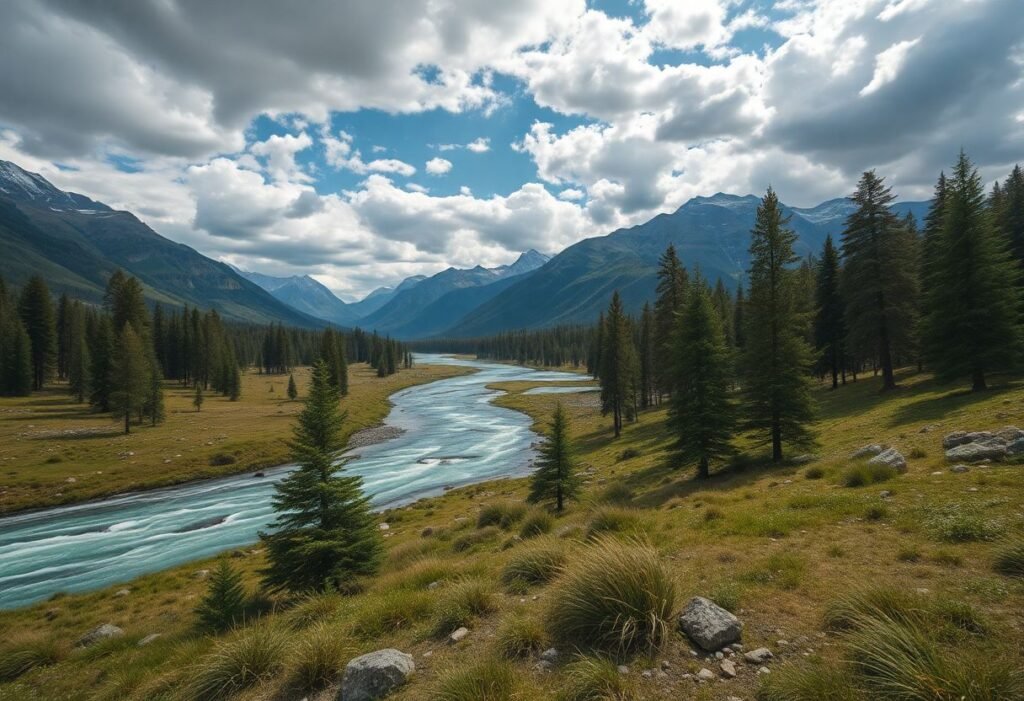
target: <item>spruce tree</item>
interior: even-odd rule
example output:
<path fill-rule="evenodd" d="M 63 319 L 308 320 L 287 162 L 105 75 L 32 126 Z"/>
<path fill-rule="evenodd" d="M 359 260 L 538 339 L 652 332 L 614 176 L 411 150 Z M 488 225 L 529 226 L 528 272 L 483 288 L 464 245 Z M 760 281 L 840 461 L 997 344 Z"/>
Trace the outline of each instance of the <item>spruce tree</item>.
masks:
<path fill-rule="evenodd" d="M 654 398 L 655 351 L 654 344 L 654 318 L 649 304 L 645 303 L 641 314 L 638 345 L 640 400 L 641 407 L 647 408 L 653 404 Z"/>
<path fill-rule="evenodd" d="M 277 517 L 269 532 L 260 534 L 268 552 L 268 567 L 263 571 L 265 584 L 273 590 L 316 591 L 344 587 L 355 577 L 372 574 L 378 567 L 383 551 L 382 540 L 367 496 L 362 493 L 362 478 L 340 474 L 344 466 L 336 464 L 337 456 L 344 446 L 340 431 L 346 416 L 340 409 L 337 391 L 329 382 L 329 370 L 322 361 L 317 361 L 312 370 L 311 382 L 304 408 L 299 416 L 291 446 L 297 469 L 276 485 L 273 503 Z"/>
<path fill-rule="evenodd" d="M 298 397 L 298 393 L 296 384 L 294 378 L 293 374 L 289 374 L 289 380 L 287 390 L 287 395 L 289 399 L 294 401 Z"/>
<path fill-rule="evenodd" d="M 969 377 L 974 391 L 986 389 L 989 373 L 1013 368 L 1019 359 L 1021 344 L 1019 295 L 1015 286 L 1019 273 L 1008 252 L 1004 241 L 993 228 L 979 174 L 962 151 L 953 173 L 947 182 L 940 243 L 928 283 L 925 328 L 926 354 L 938 378 L 944 382 Z"/>
<path fill-rule="evenodd" d="M 143 288 L 140 282 L 135 278 L 127 275 L 121 270 L 117 270 L 108 281 L 104 299 L 105 304 L 112 317 L 113 327 L 118 330 L 123 329 L 125 324 L 131 324 L 135 333 L 141 338 L 145 338 L 149 344 L 150 324 L 148 311 L 145 305 Z"/>
<path fill-rule="evenodd" d="M 654 339 L 659 356 L 663 358 L 670 357 L 673 341 L 672 336 L 677 326 L 676 322 L 683 303 L 688 285 L 688 275 L 677 255 L 674 245 L 670 244 L 659 260 L 658 281 L 656 289 L 657 296 L 654 309 L 655 319 Z M 671 394 L 673 374 L 669 363 L 660 363 L 655 370 L 655 379 L 659 394 Z"/>
<path fill-rule="evenodd" d="M 110 399 L 112 391 L 112 367 L 115 351 L 115 340 L 110 317 L 104 314 L 95 317 L 90 334 L 89 346 L 91 357 L 91 370 L 92 384 L 90 398 L 90 404 L 98 410 L 104 412 L 110 411 Z"/>
<path fill-rule="evenodd" d="M 615 290 L 605 319 L 600 374 L 602 413 L 606 415 L 610 413 L 613 417 L 614 436 L 620 437 L 625 413 L 631 402 L 637 371 L 637 361 L 628 319 L 625 314 L 619 293 Z"/>
<path fill-rule="evenodd" d="M 816 312 L 814 324 L 815 344 L 831 377 L 832 389 L 837 389 L 841 373 L 845 385 L 845 304 L 840 292 L 840 276 L 841 272 L 838 252 L 834 245 L 831 235 L 826 237 L 817 273 L 816 298 Z"/>
<path fill-rule="evenodd" d="M 159 364 L 152 358 L 149 363 L 147 392 L 143 408 L 144 412 L 150 419 L 152 427 L 162 422 L 166 416 L 163 385 L 163 375 Z"/>
<path fill-rule="evenodd" d="M 130 323 L 126 323 L 119 335 L 111 366 L 110 399 L 110 407 L 115 416 L 124 416 L 125 435 L 130 432 L 130 419 L 133 413 L 141 413 L 149 396 L 151 379 L 150 364 L 142 340 Z"/>
<path fill-rule="evenodd" d="M 843 273 L 843 293 L 846 303 L 846 324 L 854 346 L 873 352 L 882 370 L 884 391 L 895 387 L 894 357 L 898 350 L 912 347 L 916 315 L 917 283 L 917 263 L 914 244 L 909 233 L 890 208 L 895 197 L 873 170 L 862 175 L 852 199 L 858 208 L 848 217 L 842 239 Z"/>
<path fill-rule="evenodd" d="M 9 309 L 0 308 L 0 396 L 27 396 L 31 393 L 34 379 L 33 370 L 31 341 L 19 317 Z"/>
<path fill-rule="evenodd" d="M 798 260 L 792 249 L 797 235 L 788 227 L 775 192 L 770 187 L 758 208 L 750 246 L 751 264 L 745 318 L 745 403 L 747 427 L 759 433 L 771 447 L 772 461 L 783 460 L 783 444 L 806 445 L 812 441 L 808 426 L 812 419 L 808 369 L 810 354 L 805 338 L 806 321 L 796 313 L 793 264 Z"/>
<path fill-rule="evenodd" d="M 531 503 L 553 502 L 557 511 L 562 512 L 565 500 L 577 498 L 580 487 L 580 481 L 577 474 L 573 447 L 570 436 L 569 420 L 562 404 L 558 403 L 554 411 L 549 435 L 539 451 L 536 470 L 532 476 L 530 490 L 527 501 Z"/>
<path fill-rule="evenodd" d="M 201 407 L 205 400 L 202 384 L 197 382 L 195 386 L 192 403 L 198 413 L 201 411 Z"/>
<path fill-rule="evenodd" d="M 195 610 L 201 627 L 212 632 L 221 632 L 227 630 L 243 621 L 246 607 L 247 597 L 241 574 L 232 567 L 226 558 L 221 558 L 210 577 L 207 592 Z"/>
<path fill-rule="evenodd" d="M 721 315 L 713 303 L 705 283 L 697 274 L 687 295 L 682 314 L 677 322 L 674 353 L 676 378 L 668 420 L 676 437 L 676 446 L 682 461 L 696 463 L 700 479 L 708 477 L 711 463 L 732 453 L 731 441 L 735 425 L 735 409 L 729 397 L 731 366 L 730 352 L 725 340 Z"/>
<path fill-rule="evenodd" d="M 1003 234 L 1009 242 L 1011 251 L 1020 268 L 1024 270 L 1024 172 L 1020 165 L 1016 165 L 1007 179 L 1003 188 L 1005 202 L 1003 208 L 1000 224 Z M 1019 283 L 1024 284 L 1024 274 L 1018 278 Z"/>
<path fill-rule="evenodd" d="M 34 275 L 28 281 L 22 291 L 18 306 L 18 312 L 31 343 L 31 352 L 33 389 L 41 390 L 52 375 L 55 368 L 57 345 L 56 319 L 53 305 L 47 285 L 40 275 Z"/>
<path fill-rule="evenodd" d="M 69 348 L 67 364 L 67 373 L 70 389 L 77 402 L 84 402 L 91 392 L 92 372 L 92 362 L 86 334 L 86 324 L 85 313 L 79 303 L 75 308 L 69 324 Z"/>
<path fill-rule="evenodd" d="M 67 379 L 71 344 L 72 302 L 66 293 L 62 293 L 58 302 L 56 316 L 56 369 L 58 379 L 62 380 Z"/>

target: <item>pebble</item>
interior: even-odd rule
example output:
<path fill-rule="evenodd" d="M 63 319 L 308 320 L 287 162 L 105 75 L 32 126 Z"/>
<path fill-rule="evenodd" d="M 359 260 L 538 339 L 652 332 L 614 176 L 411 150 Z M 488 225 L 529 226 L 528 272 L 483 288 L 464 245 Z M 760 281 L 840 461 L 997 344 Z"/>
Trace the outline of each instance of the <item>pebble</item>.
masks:
<path fill-rule="evenodd" d="M 715 679 L 716 675 L 710 670 L 706 668 L 701 668 L 697 675 L 698 681 L 711 681 Z"/>
<path fill-rule="evenodd" d="M 736 677 L 737 673 L 735 665 L 731 660 L 725 660 L 720 663 L 720 668 L 724 676 L 731 679 Z"/>
<path fill-rule="evenodd" d="M 763 647 L 745 653 L 744 658 L 747 663 L 754 664 L 761 664 L 773 658 L 774 656 L 771 651 Z"/>
<path fill-rule="evenodd" d="M 459 642 L 463 640 L 468 636 L 470 632 L 468 628 L 464 627 L 460 627 L 450 634 L 448 640 L 449 644 L 454 644 Z"/>
<path fill-rule="evenodd" d="M 617 670 L 620 674 L 624 675 L 628 675 L 630 671 L 629 667 L 625 665 L 618 665 Z"/>

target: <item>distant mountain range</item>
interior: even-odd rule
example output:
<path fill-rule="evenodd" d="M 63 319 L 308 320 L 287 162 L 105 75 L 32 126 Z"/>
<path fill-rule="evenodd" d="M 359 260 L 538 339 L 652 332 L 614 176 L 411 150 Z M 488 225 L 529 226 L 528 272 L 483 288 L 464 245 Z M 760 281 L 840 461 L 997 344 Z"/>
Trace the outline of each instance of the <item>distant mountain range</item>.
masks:
<path fill-rule="evenodd" d="M 552 258 L 529 249 L 514 264 L 492 268 L 448 269 L 431 276 L 412 276 L 394 287 L 380 287 L 358 302 L 346 303 L 309 275 L 278 277 L 238 270 L 161 237 L 129 213 L 119 212 L 81 195 L 60 191 L 42 177 L 0 160 L 0 274 L 17 285 L 34 273 L 44 274 L 53 289 L 98 302 L 109 274 L 119 267 L 140 278 L 150 300 L 174 305 L 189 304 L 218 309 L 226 318 L 263 323 L 273 320 L 306 327 L 329 323 L 344 327 L 357 326 L 403 339 L 484 336 L 506 330 L 538 328 L 561 324 L 594 322 L 615 289 L 621 292 L 627 310 L 634 313 L 654 297 L 658 259 L 670 242 L 675 245 L 683 264 L 713 281 L 720 278 L 733 288 L 742 280 L 749 263 L 749 238 L 760 197 L 725 194 L 693 198 L 674 212 L 661 214 L 642 224 L 578 242 Z M 840 197 L 809 208 L 783 207 L 798 238 L 797 253 L 803 256 L 819 252 L 828 233 L 838 238 L 854 205 L 850 199 Z M 929 202 L 905 202 L 893 206 L 900 216 L 911 213 L 922 222 Z"/>
<path fill-rule="evenodd" d="M 43 275 L 52 290 L 95 302 L 101 302 L 108 277 L 119 268 L 137 277 L 143 284 L 148 300 L 177 307 L 187 304 L 216 309 L 225 319 L 257 323 L 276 321 L 303 327 L 321 326 L 323 322 L 277 299 L 224 264 L 205 257 L 189 247 L 163 238 L 129 212 L 118 211 L 79 194 L 61 191 L 39 174 L 30 173 L 10 162 L 0 160 L 0 273 L 7 281 L 20 286 L 33 274 Z"/>

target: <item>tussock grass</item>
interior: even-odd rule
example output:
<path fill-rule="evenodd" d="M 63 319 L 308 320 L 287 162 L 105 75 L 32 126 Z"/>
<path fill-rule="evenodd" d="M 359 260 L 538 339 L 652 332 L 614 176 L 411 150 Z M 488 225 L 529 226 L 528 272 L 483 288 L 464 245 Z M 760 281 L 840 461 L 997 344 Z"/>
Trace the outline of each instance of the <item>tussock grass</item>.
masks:
<path fill-rule="evenodd" d="M 511 664 L 503 660 L 494 658 L 487 658 L 469 666 L 456 666 L 442 673 L 430 698 L 436 701 L 513 701 L 516 697 L 516 686 L 515 671 Z"/>
<path fill-rule="evenodd" d="M 189 676 L 188 697 L 197 701 L 212 701 L 222 699 L 274 676 L 282 670 L 292 641 L 283 629 L 265 621 L 258 621 L 252 625 L 236 630 L 231 636 L 217 645 L 213 651 L 204 656 L 192 666 Z"/>
<path fill-rule="evenodd" d="M 746 573 L 742 578 L 746 581 L 761 584 L 768 584 L 783 589 L 795 589 L 801 582 L 806 571 L 806 562 L 799 556 L 792 553 L 775 553 L 767 558 L 761 566 Z"/>
<path fill-rule="evenodd" d="M 601 491 L 596 500 L 602 503 L 621 505 L 627 505 L 632 502 L 634 495 L 633 490 L 629 488 L 626 484 L 620 481 L 616 481 L 609 484 Z"/>
<path fill-rule="evenodd" d="M 496 526 L 507 530 L 521 520 L 526 514 L 527 509 L 521 502 L 509 501 L 490 503 L 482 507 L 476 522 L 477 528 L 484 528 L 490 526 Z"/>
<path fill-rule="evenodd" d="M 66 645 L 53 638 L 33 637 L 25 637 L 8 642 L 0 651 L 0 682 L 6 682 L 11 681 L 34 669 L 55 664 L 67 656 L 68 650 Z"/>
<path fill-rule="evenodd" d="M 528 539 L 549 533 L 554 528 L 555 520 L 553 516 L 544 509 L 534 508 L 527 513 L 522 522 L 519 532 L 520 537 L 524 539 Z"/>
<path fill-rule="evenodd" d="M 661 564 L 656 551 L 648 545 L 638 540 L 625 541 L 605 537 L 583 549 L 572 559 L 551 593 L 546 619 L 551 636 L 581 649 L 594 649 L 623 654 L 645 650 L 653 651 L 661 647 L 668 637 L 676 593 L 674 581 Z"/>
<path fill-rule="evenodd" d="M 294 686 L 304 691 L 310 691 L 327 686 L 334 681 L 345 660 L 353 655 L 353 649 L 338 627 L 320 621 L 291 642 L 287 676 Z"/>
<path fill-rule="evenodd" d="M 540 653 L 549 646 L 550 638 L 542 623 L 535 616 L 521 615 L 510 615 L 503 619 L 497 629 L 495 643 L 498 654 L 507 659 L 516 659 L 525 658 Z"/>
<path fill-rule="evenodd" d="M 825 470 L 821 467 L 815 466 L 807 469 L 804 474 L 804 477 L 809 480 L 817 480 L 821 479 L 826 475 Z"/>
<path fill-rule="evenodd" d="M 529 586 L 547 583 L 553 579 L 560 571 L 567 559 L 567 547 L 563 541 L 552 538 L 543 538 L 514 552 L 506 562 L 501 574 L 501 579 L 504 584 L 517 591 Z"/>
<path fill-rule="evenodd" d="M 809 664 L 789 663 L 773 669 L 771 675 L 764 675 L 756 697 L 758 701 L 867 701 L 866 697 L 853 685 L 853 680 L 848 670 L 829 664 Z"/>
<path fill-rule="evenodd" d="M 847 592 L 832 600 L 825 609 L 824 623 L 826 628 L 834 631 L 853 630 L 867 620 L 874 618 L 882 618 L 894 620 L 912 620 L 918 618 L 924 603 L 920 595 L 912 594 L 900 589 L 885 587 L 876 587 Z"/>
<path fill-rule="evenodd" d="M 377 583 L 378 589 L 401 589 L 424 590 L 432 583 L 449 581 L 455 579 L 458 575 L 458 571 L 454 562 L 438 558 L 430 557 L 413 561 L 401 570 L 392 573 L 380 578 Z"/>
<path fill-rule="evenodd" d="M 851 466 L 842 472 L 841 483 L 847 487 L 854 488 L 872 485 L 888 481 L 898 476 L 900 472 L 892 467 L 884 465 L 873 465 L 865 463 Z"/>
<path fill-rule="evenodd" d="M 636 537 L 650 533 L 652 527 L 649 520 L 645 518 L 642 511 L 636 509 L 607 506 L 603 506 L 593 510 L 587 525 L 586 538 L 594 538 L 604 534 L 619 534 Z"/>
<path fill-rule="evenodd" d="M 1024 577 L 1024 541 L 1019 541 L 1001 548 L 996 554 L 993 566 L 994 570 L 1002 575 L 1014 577 Z"/>
<path fill-rule="evenodd" d="M 617 666 L 612 661 L 602 658 L 583 657 L 566 666 L 564 673 L 564 683 L 557 696 L 560 701 L 632 701 L 639 698 L 635 682 L 618 672 Z"/>
<path fill-rule="evenodd" d="M 463 534 L 453 540 L 452 545 L 453 552 L 462 553 L 470 550 L 476 546 L 495 539 L 501 531 L 497 526 L 487 526 L 475 531 Z"/>
<path fill-rule="evenodd" d="M 423 591 L 399 589 L 367 595 L 353 613 L 351 617 L 353 632 L 357 635 L 367 639 L 373 639 L 388 633 L 410 628 L 417 623 L 429 617 L 433 609 L 433 598 L 430 593 Z"/>
<path fill-rule="evenodd" d="M 305 628 L 334 617 L 345 607 L 346 599 L 342 594 L 334 592 L 327 592 L 315 594 L 308 594 L 299 599 L 292 608 L 286 612 L 285 618 L 291 626 L 297 629 Z"/>
<path fill-rule="evenodd" d="M 498 607 L 497 598 L 490 582 L 480 579 L 463 579 L 447 587 L 443 592 L 440 600 L 435 608 L 433 627 L 432 632 L 435 637 L 445 637 L 460 626 L 468 626 L 475 618 L 493 613 Z"/>

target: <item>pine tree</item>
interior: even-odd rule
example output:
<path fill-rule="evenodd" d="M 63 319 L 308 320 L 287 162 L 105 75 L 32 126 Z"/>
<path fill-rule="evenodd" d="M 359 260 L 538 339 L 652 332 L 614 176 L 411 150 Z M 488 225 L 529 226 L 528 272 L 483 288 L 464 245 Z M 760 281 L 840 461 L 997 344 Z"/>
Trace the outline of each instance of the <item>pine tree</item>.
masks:
<path fill-rule="evenodd" d="M 201 627 L 212 632 L 221 632 L 241 623 L 244 618 L 247 598 L 241 574 L 232 567 L 226 558 L 222 558 L 211 575 L 207 592 L 196 609 Z"/>
<path fill-rule="evenodd" d="M 576 499 L 581 485 L 576 469 L 574 451 L 570 436 L 569 420 L 562 404 L 558 402 L 553 414 L 550 434 L 540 449 L 537 464 L 537 469 L 532 476 L 530 490 L 527 501 L 531 503 L 553 502 L 557 511 L 562 512 L 565 500 Z"/>
<path fill-rule="evenodd" d="M 241 397 L 241 371 L 232 354 L 228 368 L 228 385 L 227 392 L 230 402 L 238 401 Z"/>
<path fill-rule="evenodd" d="M 628 318 L 626 317 L 618 290 L 613 295 L 605 320 L 600 374 L 602 413 L 606 415 L 611 413 L 613 417 L 614 432 L 616 437 L 620 436 L 623 424 L 624 416 L 631 402 L 637 375 L 637 360 Z"/>
<path fill-rule="evenodd" d="M 750 284 L 745 315 L 745 399 L 748 428 L 764 434 L 766 442 L 771 444 L 772 460 L 777 462 L 783 460 L 783 444 L 804 445 L 812 441 L 808 426 L 812 417 L 808 370 L 810 351 L 804 338 L 806 323 L 795 311 L 794 272 L 791 267 L 798 260 L 793 251 L 796 234 L 788 227 L 775 192 L 770 188 L 758 208 L 750 246 L 751 264 L 749 275 Z"/>
<path fill-rule="evenodd" d="M 62 293 L 57 306 L 56 319 L 56 369 L 58 379 L 65 380 L 68 376 L 68 365 L 70 356 L 71 336 L 71 312 L 72 302 L 66 293 Z"/>
<path fill-rule="evenodd" d="M 153 358 L 149 362 L 147 392 L 143 409 L 145 414 L 150 418 L 151 425 L 155 426 L 166 418 L 163 384 L 163 375 L 158 362 Z"/>
<path fill-rule="evenodd" d="M 925 338 L 927 354 L 938 378 L 945 381 L 969 377 L 974 391 L 986 389 L 988 375 L 995 371 L 1011 369 L 1019 359 L 1021 344 L 1019 296 L 1015 287 L 1019 273 L 1006 249 L 1005 242 L 993 228 L 979 175 L 967 156 L 962 151 L 952 176 L 948 181 L 940 242 L 928 286 L 926 305 Z"/>
<path fill-rule="evenodd" d="M 735 345 L 734 320 L 734 311 L 735 307 L 734 302 L 722 279 L 720 277 L 716 282 L 711 299 L 714 307 L 719 316 L 722 323 L 723 336 L 727 346 L 732 349 Z M 682 310 L 685 306 L 680 309 L 680 315 L 682 314 Z"/>
<path fill-rule="evenodd" d="M 96 316 L 92 326 L 89 341 L 91 360 L 92 391 L 90 397 L 90 404 L 102 412 L 110 411 L 110 399 L 112 391 L 112 366 L 115 350 L 115 340 L 111 322 L 109 316 L 105 315 Z"/>
<path fill-rule="evenodd" d="M 294 377 L 291 373 L 289 376 L 289 381 L 287 389 L 287 395 L 289 399 L 294 401 L 298 396 L 298 392 Z"/>
<path fill-rule="evenodd" d="M 196 408 L 196 412 L 200 412 L 205 399 L 203 391 L 202 384 L 197 382 L 195 387 L 192 404 Z"/>
<path fill-rule="evenodd" d="M 670 244 L 659 260 L 658 281 L 656 289 L 657 296 L 654 309 L 655 319 L 654 338 L 659 357 L 666 358 L 670 357 L 673 340 L 672 336 L 676 328 L 676 322 L 683 304 L 688 284 L 688 276 L 677 255 L 674 245 Z M 661 363 L 655 369 L 655 380 L 660 394 L 671 394 L 673 374 L 669 363 Z"/>
<path fill-rule="evenodd" d="M 143 288 L 140 282 L 135 278 L 127 275 L 121 270 L 117 270 L 108 281 L 104 299 L 105 304 L 112 317 L 113 328 L 120 330 L 124 328 L 125 324 L 131 324 L 135 333 L 149 342 L 150 326 L 149 314 L 145 305 Z"/>
<path fill-rule="evenodd" d="M 34 377 L 33 372 L 31 341 L 19 317 L 11 310 L 0 307 L 0 396 L 28 396 L 32 390 Z"/>
<path fill-rule="evenodd" d="M 141 413 L 149 396 L 151 376 L 146 350 L 141 339 L 130 323 L 126 323 L 119 335 L 111 366 L 110 399 L 110 407 L 115 416 L 124 416 L 125 435 L 130 432 L 130 419 L 133 413 Z"/>
<path fill-rule="evenodd" d="M 741 284 L 737 290 L 733 318 L 735 346 L 741 352 L 745 346 L 745 319 L 744 317 L 746 304 L 744 290 Z"/>
<path fill-rule="evenodd" d="M 339 333 L 336 337 L 338 386 L 339 392 L 343 397 L 349 395 L 349 384 L 347 356 L 345 346 L 345 340 L 343 335 Z M 411 357 L 410 359 L 410 367 L 411 365 Z"/>
<path fill-rule="evenodd" d="M 862 175 L 852 199 L 858 208 L 848 217 L 842 239 L 843 273 L 843 293 L 846 303 L 846 325 L 855 347 L 874 350 L 883 374 L 883 390 L 895 388 L 894 357 L 898 349 L 911 347 L 916 316 L 917 280 L 917 265 L 914 242 L 910 240 L 910 235 L 889 207 L 896 197 L 873 170 Z"/>
<path fill-rule="evenodd" d="M 355 577 L 375 573 L 382 555 L 382 542 L 368 498 L 362 492 L 361 477 L 338 474 L 343 470 L 335 461 L 344 444 L 340 431 L 346 416 L 340 409 L 337 391 L 329 381 L 329 370 L 321 360 L 313 366 L 310 388 L 291 443 L 293 458 L 299 467 L 276 485 L 273 503 L 277 517 L 269 532 L 260 534 L 268 553 L 268 566 L 263 572 L 266 585 L 272 589 L 310 590 L 317 591 L 345 586 Z"/>
<path fill-rule="evenodd" d="M 818 266 L 816 292 L 816 313 L 814 325 L 815 344 L 831 377 L 832 389 L 838 388 L 841 373 L 845 385 L 845 304 L 840 291 L 840 269 L 839 256 L 830 234 L 825 241 L 821 260 Z"/>
<path fill-rule="evenodd" d="M 69 348 L 67 364 L 67 373 L 70 389 L 77 402 L 84 402 L 91 392 L 92 372 L 92 362 L 86 334 L 86 323 L 85 314 L 80 304 L 76 304 L 69 323 Z"/>
<path fill-rule="evenodd" d="M 654 376 L 655 360 L 654 337 L 654 318 L 649 304 L 645 303 L 641 314 L 638 345 L 639 357 L 639 369 L 640 403 L 642 407 L 646 408 L 652 405 L 654 400 Z"/>
<path fill-rule="evenodd" d="M 55 313 L 50 294 L 45 282 L 41 276 L 35 274 L 28 281 L 22 291 L 18 306 L 18 311 L 31 343 L 31 352 L 33 389 L 37 390 L 42 389 L 54 372 L 57 347 L 57 337 Z"/>
<path fill-rule="evenodd" d="M 1020 165 L 1016 165 L 1007 179 L 1004 186 L 1004 196 L 1005 202 L 1000 222 L 1000 226 L 1004 235 L 1009 242 L 1011 251 L 1020 268 L 1024 269 L 1024 172 Z M 1024 274 L 1017 279 L 1020 283 L 1024 284 Z"/>
<path fill-rule="evenodd" d="M 730 355 L 723 331 L 721 316 L 710 298 L 706 285 L 696 274 L 680 318 L 677 322 L 674 353 L 676 378 L 668 420 L 677 438 L 676 447 L 683 461 L 697 463 L 699 478 L 708 478 L 710 463 L 732 453 L 731 441 L 735 425 L 735 409 L 729 397 L 731 365 Z"/>

